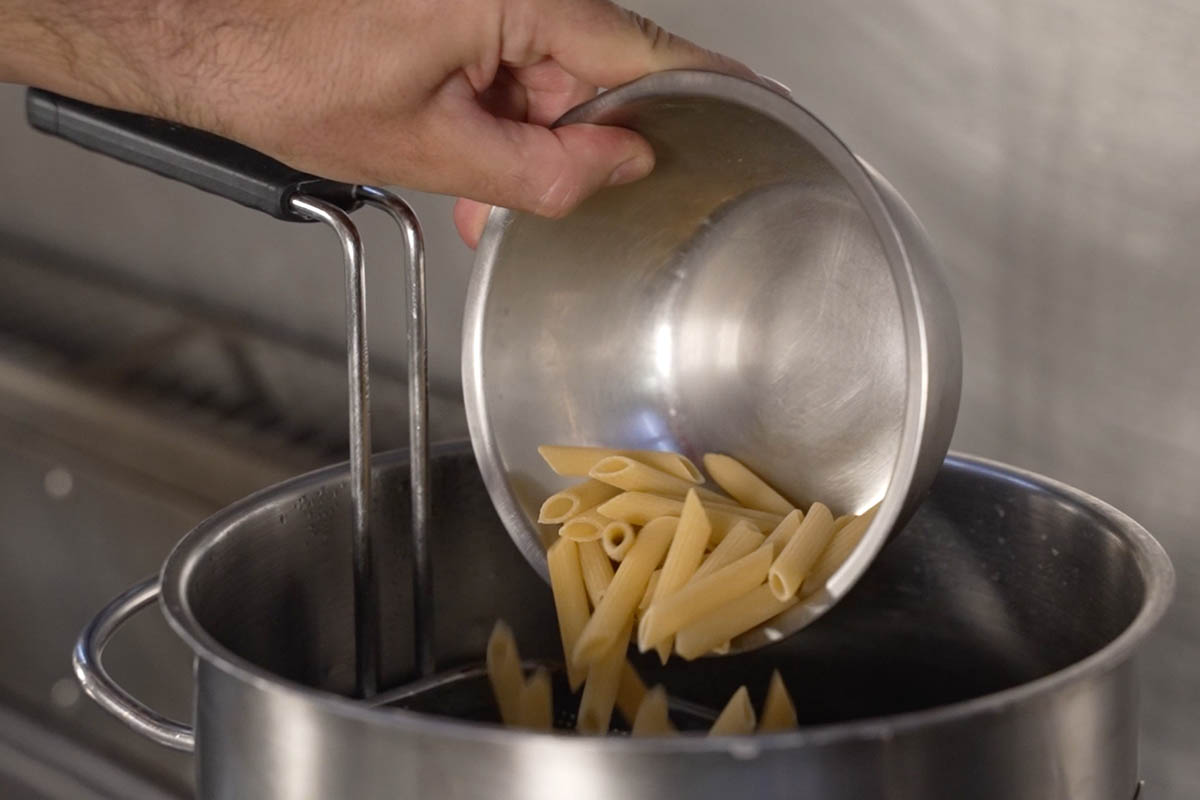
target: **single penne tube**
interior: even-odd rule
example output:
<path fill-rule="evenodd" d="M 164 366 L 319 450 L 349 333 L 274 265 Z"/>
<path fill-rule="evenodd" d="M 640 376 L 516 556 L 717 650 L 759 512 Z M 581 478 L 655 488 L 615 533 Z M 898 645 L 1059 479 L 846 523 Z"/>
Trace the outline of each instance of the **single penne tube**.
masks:
<path fill-rule="evenodd" d="M 542 505 L 539 512 L 538 523 L 556 524 L 565 522 L 582 513 L 599 505 L 619 493 L 620 489 L 598 480 L 589 479 L 551 495 Z"/>
<path fill-rule="evenodd" d="M 486 656 L 486 667 L 489 680 L 502 722 L 506 725 L 513 726 L 521 724 L 521 699 L 524 683 L 517 646 L 511 628 L 501 620 L 497 620 L 487 643 Z"/>
<path fill-rule="evenodd" d="M 857 515 L 853 514 L 845 514 L 835 518 L 833 526 L 835 534 L 855 519 Z"/>
<path fill-rule="evenodd" d="M 678 523 L 678 517 L 663 517 L 650 522 L 641 529 L 632 548 L 618 567 L 604 596 L 580 634 L 573 650 L 573 659 L 579 666 L 588 667 L 606 653 L 627 622 L 632 620 L 634 611 L 644 591 L 651 574 L 660 564 L 665 555 Z"/>
<path fill-rule="evenodd" d="M 736 691 L 711 727 L 708 735 L 712 736 L 735 735 L 749 734 L 754 732 L 756 720 L 753 708 L 750 701 L 747 688 L 743 686 Z"/>
<path fill-rule="evenodd" d="M 593 608 L 598 605 L 613 578 L 614 572 L 612 564 L 601 543 L 597 541 L 579 542 L 578 548 L 581 571 L 586 591 Z"/>
<path fill-rule="evenodd" d="M 619 562 L 623 560 L 632 548 L 636 540 L 636 535 L 629 524 L 621 521 L 614 521 L 603 528 L 600 542 L 605 553 L 610 559 Z"/>
<path fill-rule="evenodd" d="M 554 472 L 564 476 L 586 476 L 599 460 L 609 456 L 626 456 L 665 472 L 697 484 L 705 482 L 703 476 L 693 463 L 681 454 L 664 451 L 629 450 L 594 447 L 562 446 L 543 445 L 537 448 L 539 453 Z"/>
<path fill-rule="evenodd" d="M 575 663 L 573 657 L 574 648 L 589 619 L 588 600 L 582 574 L 577 542 L 568 539 L 558 539 L 547 551 L 548 568 L 570 689 L 576 692 L 586 676 L 586 668 Z"/>
<path fill-rule="evenodd" d="M 657 685 L 646 693 L 644 698 L 638 709 L 631 727 L 631 736 L 670 735 L 676 734 L 676 729 L 669 719 L 669 700 L 665 690 L 661 685 Z"/>
<path fill-rule="evenodd" d="M 589 666 L 586 680 L 577 715 L 576 728 L 579 733 L 592 734 L 604 734 L 608 732 L 612 713 L 617 698 L 622 671 L 633 625 L 631 619 L 624 626 L 606 651 Z"/>
<path fill-rule="evenodd" d="M 632 725 L 639 707 L 642 702 L 647 690 L 644 683 L 631 663 L 627 659 L 622 666 L 616 699 L 616 706 L 628 725 Z"/>
<path fill-rule="evenodd" d="M 714 505 L 738 507 L 737 501 L 731 498 L 697 485 L 694 489 L 702 502 L 706 505 Z"/>
<path fill-rule="evenodd" d="M 675 652 L 684 659 L 691 660 L 716 650 L 726 642 L 767 621 L 790 608 L 799 601 L 794 597 L 785 601 L 778 600 L 766 584 L 761 584 L 710 613 L 683 627 L 677 633 L 675 639 Z"/>
<path fill-rule="evenodd" d="M 757 550 L 699 580 L 691 581 L 673 594 L 652 603 L 638 623 L 638 648 L 644 653 L 681 629 L 746 593 L 763 582 L 771 566 L 772 552 L 770 547 L 762 546 Z"/>
<path fill-rule="evenodd" d="M 539 667 L 523 685 L 520 697 L 519 726 L 532 729 L 547 731 L 552 730 L 553 722 L 552 693 L 549 674 L 545 668 Z"/>
<path fill-rule="evenodd" d="M 767 537 L 766 541 L 772 544 L 775 555 L 779 554 L 795 532 L 799 527 L 804 518 L 804 513 L 799 509 L 794 509 L 773 529 Z"/>
<path fill-rule="evenodd" d="M 565 522 L 559 529 L 559 537 L 579 542 L 600 540 L 605 528 L 612 520 L 598 512 L 596 508 L 587 510 Z"/>
<path fill-rule="evenodd" d="M 760 512 L 753 512 L 737 507 L 706 506 L 710 521 L 713 527 L 710 546 L 715 548 L 739 523 L 748 523 L 758 530 L 763 531 L 773 530 L 778 525 L 782 518 L 776 515 L 769 515 L 755 516 Z"/>
<path fill-rule="evenodd" d="M 770 567 L 768 582 L 777 599 L 785 600 L 795 596 L 808 574 L 833 537 L 833 519 L 829 509 L 820 503 L 813 503 L 803 521 Z"/>
<path fill-rule="evenodd" d="M 711 526 L 696 491 L 689 491 L 684 502 L 676 532 L 664 561 L 650 604 L 659 601 L 681 588 L 692 576 L 703 559 L 711 532 Z M 671 636 L 656 644 L 661 663 L 665 664 L 669 656 L 673 642 Z"/>
<path fill-rule="evenodd" d="M 682 512 L 683 500 L 642 492 L 626 491 L 607 501 L 596 509 L 598 513 L 611 519 L 624 521 L 634 525 L 642 525 L 650 520 L 664 516 L 679 516 Z M 706 503 L 702 502 L 712 528 L 711 543 L 718 544 L 732 527 L 742 520 L 747 520 L 760 529 L 772 530 L 783 520 L 782 516 L 740 507 Z"/>
<path fill-rule="evenodd" d="M 626 491 L 605 502 L 597 509 L 600 514 L 610 518 L 624 521 L 634 525 L 644 525 L 654 519 L 669 516 L 678 517 L 682 512 L 683 502 L 679 500 L 643 492 Z"/>
<path fill-rule="evenodd" d="M 798 721 L 793 702 L 777 668 L 772 674 L 758 726 L 758 732 L 772 732 L 790 730 L 798 728 Z"/>
<path fill-rule="evenodd" d="M 603 458 L 621 453 L 620 451 L 609 448 L 595 447 L 542 445 L 537 448 L 539 453 L 547 464 L 556 474 L 564 476 L 587 476 L 592 467 Z"/>
<path fill-rule="evenodd" d="M 727 455 L 709 453 L 703 456 L 703 465 L 718 486 L 742 505 L 750 508 L 782 515 L 788 514 L 795 506 L 739 461 Z"/>
<path fill-rule="evenodd" d="M 695 485 L 692 481 L 664 472 L 627 456 L 607 456 L 595 464 L 589 472 L 591 478 L 609 485 L 617 490 L 641 491 L 672 496 L 683 496 Z"/>
<path fill-rule="evenodd" d="M 658 582 L 661 577 L 661 568 L 654 571 L 651 575 L 644 592 L 642 598 L 637 607 L 637 611 L 643 611 L 649 607 L 651 601 Z"/>
<path fill-rule="evenodd" d="M 802 584 L 801 594 L 807 596 L 821 589 L 830 578 L 857 547 L 861 541 L 874 517 L 875 507 L 862 514 L 834 534 L 832 540 L 823 552 Z"/>
<path fill-rule="evenodd" d="M 694 574 L 691 579 L 696 580 L 702 578 L 756 550 L 765 543 L 763 534 L 749 522 L 741 521 L 733 527 L 712 552 L 707 555 Z"/>

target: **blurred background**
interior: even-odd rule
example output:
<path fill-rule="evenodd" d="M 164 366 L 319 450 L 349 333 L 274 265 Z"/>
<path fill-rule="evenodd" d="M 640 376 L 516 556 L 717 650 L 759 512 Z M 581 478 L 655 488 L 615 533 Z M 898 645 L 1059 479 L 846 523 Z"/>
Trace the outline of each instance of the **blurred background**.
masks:
<path fill-rule="evenodd" d="M 1200 195 L 1195 186 L 1200 147 L 1200 6 L 1189 0 L 758 0 L 650 0 L 631 4 L 668 28 L 734 56 L 790 86 L 796 98 L 888 177 L 917 211 L 940 250 L 961 317 L 966 358 L 963 401 L 954 447 L 1048 474 L 1103 498 L 1140 520 L 1169 550 L 1179 575 L 1176 604 L 1144 655 L 1143 766 L 1148 799 L 1190 800 L 1200 795 L 1196 737 L 1200 703 L 1200 321 Z M 302 470 L 345 457 L 342 267 L 334 243 L 318 226 L 289 226 L 27 130 L 20 88 L 0 87 L 0 530 L 0 795 L 8 797 L 177 797 L 188 792 L 189 759 L 141 742 L 81 697 L 69 675 L 69 645 L 86 619 L 117 592 L 156 569 L 170 547 L 192 524 L 235 498 Z M 406 192 L 424 222 L 427 243 L 434 438 L 466 436 L 458 381 L 462 304 L 473 257 L 452 232 L 449 199 Z M 367 243 L 377 449 L 400 446 L 405 436 L 403 297 L 395 232 L 377 215 L 360 215 Z M 113 671 L 158 709 L 187 716 L 189 659 L 156 615 L 145 615 L 117 638 Z"/>

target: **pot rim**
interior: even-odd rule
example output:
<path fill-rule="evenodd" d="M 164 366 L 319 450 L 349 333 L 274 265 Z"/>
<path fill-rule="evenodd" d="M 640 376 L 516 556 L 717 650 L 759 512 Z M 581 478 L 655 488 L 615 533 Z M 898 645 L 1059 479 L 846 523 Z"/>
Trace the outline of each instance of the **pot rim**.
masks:
<path fill-rule="evenodd" d="M 876 185 L 873 171 L 824 123 L 792 98 L 740 77 L 703 70 L 669 70 L 653 73 L 607 91 L 567 112 L 556 124 L 605 123 L 611 114 L 642 101 L 676 97 L 703 97 L 746 108 L 785 127 L 814 148 L 846 182 L 874 228 L 892 276 L 904 330 L 907 368 L 904 412 L 896 455 L 886 492 L 861 544 L 825 584 L 830 602 L 805 608 L 811 613 L 805 625 L 820 617 L 851 589 L 885 545 L 887 534 L 911 507 L 909 503 L 930 415 L 930 343 L 921 301 L 920 285 L 902 232 Z M 488 492 L 504 526 L 528 562 L 549 583 L 544 546 L 532 532 L 500 458 L 496 436 L 487 409 L 484 376 L 485 313 L 491 280 L 505 231 L 520 213 L 494 206 L 477 247 L 465 305 L 462 353 L 462 380 L 466 414 L 475 455 Z"/>
<path fill-rule="evenodd" d="M 366 703 L 283 679 L 249 662 L 219 644 L 195 619 L 184 588 L 200 554 L 229 534 L 247 514 L 282 495 L 300 495 L 347 476 L 347 462 L 328 466 L 261 490 L 202 521 L 175 546 L 162 567 L 160 606 L 171 628 L 191 647 L 195 656 L 231 678 L 263 690 L 312 703 L 324 712 L 374 725 L 384 725 L 424 735 L 502 745 L 518 740 L 535 746 L 600 748 L 615 753 L 681 753 L 723 750 L 743 759 L 776 750 L 829 745 L 847 741 L 890 738 L 919 729 L 959 722 L 979 714 L 1004 712 L 1020 704 L 1036 701 L 1078 681 L 1102 674 L 1123 664 L 1164 614 L 1174 592 L 1174 569 L 1163 547 L 1140 525 L 1124 513 L 1082 491 L 1036 473 L 991 460 L 952 452 L 946 459 L 946 466 L 1021 484 L 1053 496 L 1102 519 L 1121 534 L 1142 575 L 1146 587 L 1141 607 L 1127 628 L 1101 649 L 1062 669 L 1015 687 L 928 709 L 805 727 L 793 731 L 712 739 L 700 736 L 653 737 L 634 740 L 626 737 L 577 737 L 551 733 L 516 730 L 394 708 L 376 709 Z M 407 451 L 393 450 L 373 457 L 373 469 L 388 469 L 408 463 Z M 434 456 L 460 455 L 470 451 L 468 442 L 452 442 L 434 447 Z"/>

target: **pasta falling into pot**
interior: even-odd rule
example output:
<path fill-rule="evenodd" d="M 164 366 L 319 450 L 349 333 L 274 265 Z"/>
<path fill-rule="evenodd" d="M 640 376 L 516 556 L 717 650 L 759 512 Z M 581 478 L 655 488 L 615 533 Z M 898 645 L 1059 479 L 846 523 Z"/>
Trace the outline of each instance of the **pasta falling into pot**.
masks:
<path fill-rule="evenodd" d="M 802 511 L 738 460 L 722 454 L 704 455 L 703 466 L 721 491 L 705 489 L 703 473 L 686 457 L 676 453 L 546 445 L 538 450 L 553 472 L 582 480 L 550 496 L 540 508 L 539 523 L 558 525 L 558 537 L 547 549 L 547 560 L 570 692 L 582 690 L 575 722 L 578 733 L 606 734 L 616 708 L 637 736 L 674 734 L 665 687 L 647 688 L 625 656 L 631 641 L 643 653 L 654 651 L 664 665 L 673 655 L 687 660 L 728 651 L 732 639 L 774 618 L 821 589 L 862 540 L 876 509 L 838 516 L 819 501 Z M 509 626 L 498 621 L 488 645 L 487 669 L 501 719 L 506 725 L 549 730 L 553 719 L 551 684 L 544 669 L 525 677 Z M 745 685 L 736 691 L 711 727 L 712 736 L 784 730 L 796 727 L 796 712 L 779 672 L 772 673 L 761 716 L 756 717 Z"/>

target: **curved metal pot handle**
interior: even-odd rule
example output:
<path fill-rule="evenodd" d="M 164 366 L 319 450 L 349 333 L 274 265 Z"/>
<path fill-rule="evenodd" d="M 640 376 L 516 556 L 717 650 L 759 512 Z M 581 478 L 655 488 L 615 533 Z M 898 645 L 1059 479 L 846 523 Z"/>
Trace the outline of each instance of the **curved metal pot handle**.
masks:
<path fill-rule="evenodd" d="M 170 719 L 151 710 L 119 686 L 105 670 L 101 658 L 104 649 L 115 632 L 136 613 L 154 602 L 160 591 L 160 578 L 155 575 L 140 582 L 117 597 L 101 610 L 83 629 L 76 643 L 72 656 L 74 673 L 84 692 L 99 705 L 134 730 L 157 743 L 173 749 L 192 752 L 195 744 L 194 732 L 191 727 Z"/>

